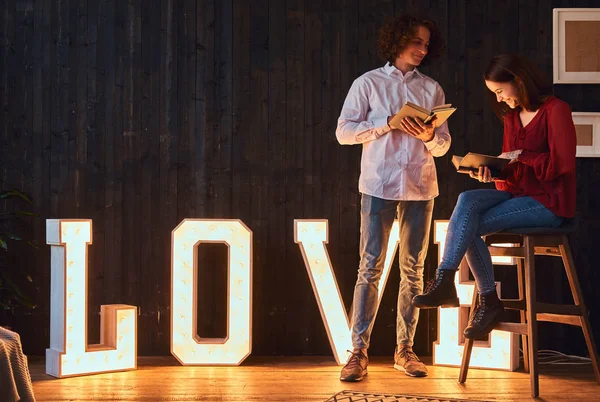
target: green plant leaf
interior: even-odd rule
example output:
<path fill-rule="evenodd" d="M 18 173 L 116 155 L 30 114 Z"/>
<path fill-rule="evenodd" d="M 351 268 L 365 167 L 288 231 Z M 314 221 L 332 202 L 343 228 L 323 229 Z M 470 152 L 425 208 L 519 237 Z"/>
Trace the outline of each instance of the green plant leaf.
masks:
<path fill-rule="evenodd" d="M 4 199 L 14 197 L 18 197 L 29 203 L 33 202 L 23 193 L 18 190 L 14 189 L 10 190 L 2 193 L 0 193 L 0 199 Z"/>
<path fill-rule="evenodd" d="M 17 296 L 25 298 L 20 288 L 12 281 L 12 279 L 3 272 L 3 276 L 5 281 L 6 286 L 12 290 L 15 294 Z"/>
<path fill-rule="evenodd" d="M 16 235 L 11 233 L 6 232 L 2 232 L 1 234 L 0 232 L 0 238 L 6 238 L 14 240 L 21 241 L 22 239 Z"/>
<path fill-rule="evenodd" d="M 29 216 L 36 217 L 40 215 L 34 212 L 24 211 L 16 211 L 15 214 L 25 216 Z"/>
<path fill-rule="evenodd" d="M 1 238 L 0 239 L 0 248 L 4 248 L 2 249 L 7 250 L 7 245 L 5 240 Z"/>
<path fill-rule="evenodd" d="M 16 301 L 20 304 L 31 309 L 37 308 L 36 307 L 36 305 L 30 300 L 26 297 L 22 295 L 17 295 L 15 298 Z"/>

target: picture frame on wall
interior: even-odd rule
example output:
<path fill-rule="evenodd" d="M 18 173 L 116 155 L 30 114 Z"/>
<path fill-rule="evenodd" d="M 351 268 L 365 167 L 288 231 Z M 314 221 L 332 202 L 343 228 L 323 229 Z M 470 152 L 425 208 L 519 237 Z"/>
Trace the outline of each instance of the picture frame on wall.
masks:
<path fill-rule="evenodd" d="M 600 157 L 600 112 L 573 112 L 572 115 L 576 130 L 577 136 L 577 140 L 576 157 Z"/>
<path fill-rule="evenodd" d="M 600 8 L 554 8 L 553 13 L 553 82 L 557 84 L 582 83 L 600 83 Z"/>

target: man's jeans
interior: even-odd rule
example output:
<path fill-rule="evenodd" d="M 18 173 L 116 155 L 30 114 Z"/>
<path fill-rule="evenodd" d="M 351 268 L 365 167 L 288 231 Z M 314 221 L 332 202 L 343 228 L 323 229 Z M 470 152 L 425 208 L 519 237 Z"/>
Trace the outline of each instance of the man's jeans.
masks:
<path fill-rule="evenodd" d="M 352 340 L 354 348 L 368 348 L 375 316 L 377 311 L 378 289 L 379 282 L 384 266 L 390 233 L 397 211 L 400 230 L 399 254 L 401 278 L 398 298 L 396 330 L 397 344 L 412 346 L 418 318 L 419 309 L 413 306 L 411 298 L 422 293 L 424 262 L 427 252 L 434 201 L 398 201 L 386 200 L 362 194 L 361 210 L 360 264 L 354 293 L 352 315 Z"/>
<path fill-rule="evenodd" d="M 493 268 L 490 253 L 481 236 L 488 235 L 503 230 L 514 228 L 541 227 L 557 227 L 562 224 L 563 218 L 557 216 L 536 200 L 530 197 L 512 197 L 511 193 L 490 189 L 483 189 L 463 192 L 459 197 L 449 223 L 446 239 L 443 259 L 438 269 L 457 270 L 462 259 L 465 254 L 480 294 L 485 294 L 495 290 Z"/>

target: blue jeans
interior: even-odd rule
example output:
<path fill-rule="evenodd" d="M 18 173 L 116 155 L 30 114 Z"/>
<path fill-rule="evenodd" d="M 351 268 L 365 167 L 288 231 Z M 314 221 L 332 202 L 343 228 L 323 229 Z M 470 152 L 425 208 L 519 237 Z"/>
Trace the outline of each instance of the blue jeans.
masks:
<path fill-rule="evenodd" d="M 526 196 L 513 198 L 510 193 L 491 189 L 480 189 L 461 193 L 451 217 L 446 238 L 444 256 L 438 269 L 457 270 L 462 259 L 465 255 L 477 285 L 479 294 L 485 294 L 495 290 L 493 268 L 490 253 L 485 243 L 481 237 L 503 230 L 514 228 L 541 227 L 557 227 L 562 224 L 563 218 L 557 216 L 536 200 Z"/>
<path fill-rule="evenodd" d="M 400 201 L 386 200 L 363 194 L 361 204 L 360 262 L 357 281 L 355 286 L 351 319 L 353 348 L 368 348 L 373 325 L 377 310 L 378 288 L 385 261 L 390 232 L 397 213 L 400 227 L 399 255 L 401 278 L 397 306 L 396 335 L 398 345 L 412 346 L 418 318 L 419 309 L 413 306 L 411 298 L 422 293 L 424 262 L 427 252 L 434 201 Z"/>

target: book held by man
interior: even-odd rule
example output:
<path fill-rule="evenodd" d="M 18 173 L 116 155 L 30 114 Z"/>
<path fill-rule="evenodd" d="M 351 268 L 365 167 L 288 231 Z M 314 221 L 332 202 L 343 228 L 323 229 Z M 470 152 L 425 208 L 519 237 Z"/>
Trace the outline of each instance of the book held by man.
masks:
<path fill-rule="evenodd" d="M 406 102 L 389 122 L 390 126 L 398 128 L 403 118 L 408 117 L 417 118 L 427 124 L 432 121 L 434 117 L 437 117 L 433 123 L 436 128 L 443 124 L 456 109 L 456 108 L 449 104 L 440 105 L 435 107 L 430 110 L 424 108 L 411 102 Z"/>
<path fill-rule="evenodd" d="M 480 166 L 487 166 L 490 170 L 493 177 L 497 177 L 504 168 L 505 166 L 514 161 L 518 154 L 508 153 L 501 154 L 500 156 L 495 156 L 473 153 L 469 153 L 463 157 L 455 155 L 452 158 L 452 162 L 459 173 L 467 173 L 472 172 L 477 173 Z"/>

